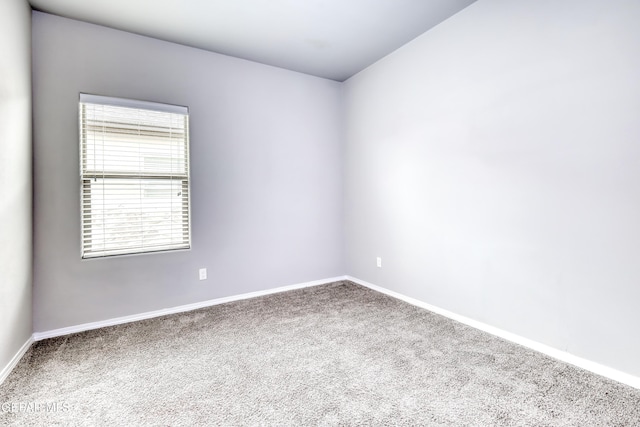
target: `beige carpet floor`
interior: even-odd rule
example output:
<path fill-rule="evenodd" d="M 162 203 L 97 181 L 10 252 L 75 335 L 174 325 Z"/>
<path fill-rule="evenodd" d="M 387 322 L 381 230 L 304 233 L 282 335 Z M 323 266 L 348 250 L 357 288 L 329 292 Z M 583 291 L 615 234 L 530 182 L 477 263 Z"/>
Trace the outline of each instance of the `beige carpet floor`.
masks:
<path fill-rule="evenodd" d="M 0 388 L 0 425 L 122 426 L 263 425 L 284 426 L 335 425 L 524 426 L 640 426 L 640 390 L 627 387 L 349 282 L 341 282 L 216 306 L 200 310 L 36 342 Z"/>

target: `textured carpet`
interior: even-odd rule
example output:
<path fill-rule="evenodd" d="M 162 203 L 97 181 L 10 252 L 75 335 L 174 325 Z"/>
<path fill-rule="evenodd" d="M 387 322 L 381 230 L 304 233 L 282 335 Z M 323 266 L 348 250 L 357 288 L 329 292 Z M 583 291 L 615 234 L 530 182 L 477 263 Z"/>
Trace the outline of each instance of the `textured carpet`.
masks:
<path fill-rule="evenodd" d="M 210 308 L 36 342 L 0 388 L 0 425 L 318 425 L 633 426 L 640 426 L 640 391 L 605 379 L 437 315 L 348 282 L 342 282 L 215 306 Z"/>

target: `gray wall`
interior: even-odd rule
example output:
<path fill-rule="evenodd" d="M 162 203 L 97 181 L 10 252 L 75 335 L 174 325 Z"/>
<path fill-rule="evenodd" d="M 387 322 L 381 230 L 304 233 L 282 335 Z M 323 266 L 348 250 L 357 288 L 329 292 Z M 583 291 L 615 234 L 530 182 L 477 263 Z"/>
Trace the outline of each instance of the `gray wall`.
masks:
<path fill-rule="evenodd" d="M 31 21 L 30 8 L 25 0 L 3 0 L 0 5 L 0 186 L 2 193 L 0 200 L 0 372 L 31 336 L 32 328 L 31 293 L 32 277 L 32 241 L 31 222 L 32 190 L 31 167 L 31 56 L 30 52 L 31 34 Z"/>
<path fill-rule="evenodd" d="M 633 0 L 520 0 L 481 0 L 345 82 L 346 138 L 345 193 L 347 274 L 554 347 L 634 375 L 640 375 L 640 308 L 640 24 L 640 2 Z M 376 269 L 375 256 L 383 257 L 383 267 Z"/>
<path fill-rule="evenodd" d="M 211 299 L 344 275 L 341 207 L 340 85 L 335 82 L 37 12 L 33 13 L 34 168 L 34 330 L 38 332 Z M 78 151 L 78 94 L 82 92 L 184 105 L 190 107 L 191 155 L 192 251 L 85 260 L 80 259 L 80 223 Z M 198 281 L 198 267 L 208 267 L 209 279 Z"/>

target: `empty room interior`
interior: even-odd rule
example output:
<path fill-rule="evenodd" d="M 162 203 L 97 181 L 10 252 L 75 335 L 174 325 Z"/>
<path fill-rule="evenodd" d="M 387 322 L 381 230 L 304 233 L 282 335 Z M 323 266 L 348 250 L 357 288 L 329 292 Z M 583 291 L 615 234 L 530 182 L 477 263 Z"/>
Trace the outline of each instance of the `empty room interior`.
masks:
<path fill-rule="evenodd" d="M 159 1 L 3 0 L 0 4 L 0 240 L 0 425 L 640 425 L 640 3 L 636 0 L 529 0 Z"/>

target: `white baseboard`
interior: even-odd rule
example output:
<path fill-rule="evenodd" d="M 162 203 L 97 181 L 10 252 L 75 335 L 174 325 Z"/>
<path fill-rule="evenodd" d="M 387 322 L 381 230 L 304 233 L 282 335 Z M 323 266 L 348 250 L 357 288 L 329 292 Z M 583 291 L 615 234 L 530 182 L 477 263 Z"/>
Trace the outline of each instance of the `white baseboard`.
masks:
<path fill-rule="evenodd" d="M 454 320 L 480 330 L 542 353 L 551 357 L 621 383 L 640 389 L 640 378 L 632 375 L 554 348 L 518 335 L 435 306 L 387 289 L 347 275 L 345 279 L 390 296 L 408 303 Z"/>
<path fill-rule="evenodd" d="M 57 329 L 41 332 L 34 332 L 33 337 L 33 341 L 39 341 L 44 339 L 62 336 L 85 331 L 132 322 L 178 313 L 186 312 L 198 309 L 230 302 L 258 297 L 298 289 L 316 286 L 338 281 L 347 280 L 346 275 L 337 277 L 313 281 L 253 292 L 210 300 L 184 305 L 137 314 L 88 323 Z"/>
<path fill-rule="evenodd" d="M 0 372 L 0 385 L 2 384 L 18 363 L 24 355 L 29 349 L 31 345 L 34 341 L 32 335 L 23 345 L 6 366 Z"/>

